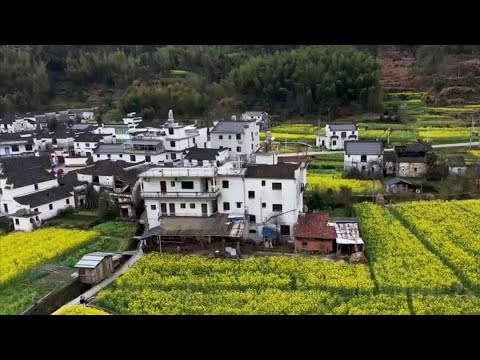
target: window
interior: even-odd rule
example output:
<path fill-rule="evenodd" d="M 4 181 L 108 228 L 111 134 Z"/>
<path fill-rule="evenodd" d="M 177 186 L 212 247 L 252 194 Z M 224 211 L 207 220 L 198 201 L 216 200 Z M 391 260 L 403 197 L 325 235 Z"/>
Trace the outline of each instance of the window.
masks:
<path fill-rule="evenodd" d="M 53 210 L 53 204 L 49 204 L 49 209 L 52 210 Z"/>
<path fill-rule="evenodd" d="M 236 150 L 237 152 L 241 152 L 241 150 L 242 152 L 241 147 L 237 147 Z"/>
<path fill-rule="evenodd" d="M 111 154 L 107 154 L 107 158 L 110 159 L 111 159 Z"/>
<path fill-rule="evenodd" d="M 223 135 L 219 135 L 219 139 L 222 140 L 223 139 Z"/>
<path fill-rule="evenodd" d="M 203 166 L 203 160 L 198 160 L 198 164 L 199 166 Z"/>
<path fill-rule="evenodd" d="M 236 138 L 237 140 L 241 140 L 241 134 L 236 134 Z"/>
<path fill-rule="evenodd" d="M 230 151 L 232 151 L 232 149 L 230 148 L 227 149 Z"/>
<path fill-rule="evenodd" d="M 100 158 L 100 154 L 97 154 L 97 158 Z"/>
<path fill-rule="evenodd" d="M 33 211 L 38 212 L 38 208 L 37 208 Z"/>
<path fill-rule="evenodd" d="M 341 138 L 344 139 L 346 138 L 346 132 L 341 132 Z"/>
<path fill-rule="evenodd" d="M 249 229 L 249 233 L 252 234 L 256 234 L 257 233 L 256 229 Z"/>
<path fill-rule="evenodd" d="M 79 148 L 80 146 L 80 144 L 78 143 L 76 143 L 76 147 Z"/>
<path fill-rule="evenodd" d="M 252 150 L 254 149 L 253 143 L 251 146 Z"/>
<path fill-rule="evenodd" d="M 262 208 L 266 208 L 266 203 L 262 203 Z"/>
<path fill-rule="evenodd" d="M 290 235 L 290 226 L 288 225 L 281 225 L 280 231 L 281 235 Z"/>
<path fill-rule="evenodd" d="M 249 215 L 249 221 L 255 223 L 256 222 L 256 218 L 255 215 Z"/>
<path fill-rule="evenodd" d="M 136 161 L 136 156 L 134 155 L 130 155 L 130 161 Z"/>
<path fill-rule="evenodd" d="M 261 183 L 262 186 L 266 186 L 266 181 L 264 180 L 262 180 Z"/>
<path fill-rule="evenodd" d="M 39 221 L 39 217 L 37 216 L 34 218 L 38 221 Z"/>
<path fill-rule="evenodd" d="M 26 144 L 25 147 L 26 151 L 31 151 L 32 149 L 32 145 L 30 144 Z"/>
<path fill-rule="evenodd" d="M 355 135 L 355 133 L 356 132 L 352 131 L 352 135 Z"/>
<path fill-rule="evenodd" d="M 302 242 L 302 247 L 303 249 L 307 249 L 308 243 L 306 242 Z"/>
<path fill-rule="evenodd" d="M 248 191 L 248 198 L 251 199 L 255 198 L 255 191 Z"/>
<path fill-rule="evenodd" d="M 240 202 L 236 202 L 236 206 L 237 208 L 241 208 L 241 204 L 243 203 Z"/>
<path fill-rule="evenodd" d="M 174 160 L 176 160 L 176 154 L 174 153 L 171 154 L 171 159 Z"/>
<path fill-rule="evenodd" d="M 334 135 L 337 133 L 334 131 L 333 134 Z"/>
<path fill-rule="evenodd" d="M 151 162 L 151 156 L 150 155 L 146 155 L 145 158 L 145 162 Z"/>
<path fill-rule="evenodd" d="M 69 205 L 70 203 L 70 199 L 66 199 L 66 204 Z"/>
<path fill-rule="evenodd" d="M 15 224 L 18 225 L 19 225 L 19 219 L 15 219 Z"/>
<path fill-rule="evenodd" d="M 37 190 L 38 190 L 39 186 L 38 188 L 38 184 L 34 184 L 34 189 Z"/>
<path fill-rule="evenodd" d="M 90 144 L 89 143 L 85 143 L 85 147 L 90 147 Z"/>
<path fill-rule="evenodd" d="M 195 145 L 195 137 L 194 138 L 193 136 L 192 141 Z"/>
<path fill-rule="evenodd" d="M 231 135 L 228 135 L 228 139 L 230 140 L 231 139 Z"/>
<path fill-rule="evenodd" d="M 123 158 L 123 154 L 119 154 L 119 158 Z"/>
<path fill-rule="evenodd" d="M 180 203 L 180 207 L 181 209 L 185 209 L 186 208 L 186 204 L 184 203 Z"/>
<path fill-rule="evenodd" d="M 169 128 L 168 131 L 169 135 L 173 135 L 174 133 L 174 129 L 173 128 Z"/>
<path fill-rule="evenodd" d="M 335 146 L 337 142 L 335 141 L 337 140 L 333 140 L 332 142 L 332 146 L 333 144 Z"/>
<path fill-rule="evenodd" d="M 229 181 L 227 180 L 223 180 L 222 183 L 222 188 L 229 188 Z"/>
<path fill-rule="evenodd" d="M 221 146 L 218 148 L 222 149 L 225 147 Z"/>
<path fill-rule="evenodd" d="M 156 210 L 156 205 L 151 205 L 151 210 Z"/>
<path fill-rule="evenodd" d="M 414 173 L 416 173 L 417 172 L 417 168 L 415 166 L 414 168 Z"/>
<path fill-rule="evenodd" d="M 223 209 L 224 211 L 228 211 L 230 210 L 230 206 L 229 202 L 224 202 L 223 205 Z"/>
<path fill-rule="evenodd" d="M 175 181 L 171 181 L 171 187 L 175 187 Z"/>
<path fill-rule="evenodd" d="M 175 141 L 170 141 L 170 145 L 171 147 L 175 147 Z"/>
<path fill-rule="evenodd" d="M 181 184 L 182 189 L 194 189 L 194 182 L 192 181 L 182 181 Z"/>
<path fill-rule="evenodd" d="M 272 211 L 277 212 L 281 212 L 282 210 L 282 204 L 272 204 Z"/>
<path fill-rule="evenodd" d="M 364 167 L 363 165 L 361 168 L 361 171 L 365 171 L 366 169 L 365 165 Z"/>
<path fill-rule="evenodd" d="M 169 159 L 169 155 L 167 153 L 165 157 L 167 159 Z"/>
<path fill-rule="evenodd" d="M 366 162 L 367 160 L 367 156 L 365 155 L 361 155 L 361 162 Z"/>
<path fill-rule="evenodd" d="M 12 147 L 12 152 L 18 152 L 19 150 L 19 149 L 18 145 L 12 145 L 11 149 Z"/>
<path fill-rule="evenodd" d="M 195 203 L 191 203 L 190 206 L 191 209 L 195 209 Z"/>
<path fill-rule="evenodd" d="M 272 190 L 281 190 L 282 188 L 282 183 L 272 183 Z"/>

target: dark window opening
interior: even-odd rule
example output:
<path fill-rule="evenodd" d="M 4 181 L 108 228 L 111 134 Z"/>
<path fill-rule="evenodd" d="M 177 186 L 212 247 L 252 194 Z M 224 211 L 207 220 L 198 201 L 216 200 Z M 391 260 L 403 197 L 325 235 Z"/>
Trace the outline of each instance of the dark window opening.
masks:
<path fill-rule="evenodd" d="M 365 155 L 361 155 L 361 162 L 366 162 L 367 160 L 367 156 Z"/>
<path fill-rule="evenodd" d="M 255 198 L 255 191 L 248 191 L 248 198 L 251 199 Z"/>
<path fill-rule="evenodd" d="M 219 139 L 222 140 L 223 138 L 223 136 L 221 135 L 219 135 Z"/>
<path fill-rule="evenodd" d="M 175 181 L 171 181 L 171 187 L 175 187 Z"/>
<path fill-rule="evenodd" d="M 341 137 L 342 139 L 346 138 L 346 132 L 341 132 Z"/>
<path fill-rule="evenodd" d="M 282 188 L 282 183 L 272 183 L 272 190 L 281 190 Z"/>
<path fill-rule="evenodd" d="M 290 235 L 290 226 L 288 225 L 281 225 L 281 230 L 280 228 L 281 235 Z"/>
<path fill-rule="evenodd" d="M 252 234 L 256 234 L 257 233 L 256 229 L 249 229 L 249 233 Z"/>
<path fill-rule="evenodd" d="M 70 199 L 66 199 L 66 204 L 69 205 L 70 203 Z"/>
<path fill-rule="evenodd" d="M 31 151 L 32 149 L 32 145 L 30 144 L 26 144 L 25 147 L 27 151 Z"/>
<path fill-rule="evenodd" d="M 261 183 L 262 186 L 266 186 L 266 181 L 264 180 L 262 180 Z"/>
<path fill-rule="evenodd" d="M 241 140 L 241 134 L 236 134 L 236 138 L 237 140 Z"/>
<path fill-rule="evenodd" d="M 12 152 L 18 152 L 19 150 L 19 146 L 17 145 L 12 145 L 11 149 L 12 147 Z"/>
<path fill-rule="evenodd" d="M 171 147 L 175 147 L 175 141 L 170 141 L 170 145 Z"/>
<path fill-rule="evenodd" d="M 262 203 L 262 208 L 266 208 L 266 203 Z"/>
<path fill-rule="evenodd" d="M 194 189 L 194 182 L 192 181 L 182 181 L 181 184 L 182 189 Z"/>
<path fill-rule="evenodd" d="M 19 219 L 15 219 L 15 224 L 18 225 L 19 225 Z"/>
<path fill-rule="evenodd" d="M 136 161 L 136 156 L 134 155 L 130 155 L 130 161 Z"/>
<path fill-rule="evenodd" d="M 222 183 L 222 188 L 229 188 L 229 181 L 227 180 L 223 180 Z"/>
<path fill-rule="evenodd" d="M 195 209 L 196 205 L 195 207 L 195 203 L 191 203 L 190 206 L 191 209 Z"/>
<path fill-rule="evenodd" d="M 236 204 L 237 208 L 241 208 L 241 204 L 243 203 L 240 202 L 236 202 Z"/>
<path fill-rule="evenodd" d="M 229 211 L 230 209 L 230 204 L 228 202 L 224 202 L 223 205 L 224 212 L 225 211 Z"/>
<path fill-rule="evenodd" d="M 185 209 L 186 208 L 186 204 L 185 203 L 181 203 L 180 206 L 180 208 Z"/>
<path fill-rule="evenodd" d="M 49 204 L 49 209 L 52 210 L 53 210 L 53 205 L 51 204 Z"/>
<path fill-rule="evenodd" d="M 272 211 L 277 212 L 281 212 L 282 210 L 282 204 L 272 204 Z"/>
<path fill-rule="evenodd" d="M 255 215 L 249 215 L 249 221 L 255 223 L 256 222 L 256 218 Z"/>
<path fill-rule="evenodd" d="M 174 129 L 172 128 L 170 128 L 168 129 L 169 135 L 173 135 L 174 133 Z"/>
<path fill-rule="evenodd" d="M 151 205 L 151 210 L 156 210 L 156 205 Z"/>
<path fill-rule="evenodd" d="M 38 184 L 34 184 L 34 189 L 37 190 L 38 190 L 39 186 L 38 188 Z"/>
<path fill-rule="evenodd" d="M 145 162 L 151 162 L 151 156 L 150 155 L 146 155 L 145 158 Z"/>

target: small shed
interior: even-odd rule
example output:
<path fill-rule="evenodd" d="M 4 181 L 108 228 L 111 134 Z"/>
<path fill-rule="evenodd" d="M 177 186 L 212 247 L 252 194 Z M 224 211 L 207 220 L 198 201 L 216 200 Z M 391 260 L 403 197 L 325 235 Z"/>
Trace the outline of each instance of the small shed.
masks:
<path fill-rule="evenodd" d="M 336 252 L 342 254 L 346 254 L 350 255 L 356 252 L 364 252 L 364 243 L 360 236 L 358 227 L 357 218 L 332 218 L 331 222 L 327 225 L 334 226 L 336 234 Z"/>
<path fill-rule="evenodd" d="M 301 213 L 294 227 L 294 239 L 295 237 L 294 245 L 295 251 L 301 251 L 314 252 L 328 254 L 332 252 L 335 247 L 336 234 L 334 226 L 328 224 L 330 220 L 327 213 L 319 212 L 317 213 Z"/>
<path fill-rule="evenodd" d="M 110 275 L 111 275 L 115 267 L 113 263 L 117 263 L 122 256 L 112 253 L 108 253 L 94 252 L 96 253 L 91 253 L 84 256 L 82 258 L 75 266 L 75 268 L 78 268 L 79 278 L 82 283 L 90 284 L 94 285 L 97 284 Z"/>
<path fill-rule="evenodd" d="M 409 193 L 414 192 L 416 191 L 418 187 L 412 182 L 408 180 L 400 178 L 401 177 L 393 177 L 395 178 L 391 178 L 384 180 L 385 190 L 390 193 Z"/>
<path fill-rule="evenodd" d="M 452 157 L 447 159 L 447 163 L 449 168 L 449 172 L 452 174 L 462 174 L 466 172 L 467 166 L 465 160 L 462 156 L 455 156 L 457 157 Z"/>

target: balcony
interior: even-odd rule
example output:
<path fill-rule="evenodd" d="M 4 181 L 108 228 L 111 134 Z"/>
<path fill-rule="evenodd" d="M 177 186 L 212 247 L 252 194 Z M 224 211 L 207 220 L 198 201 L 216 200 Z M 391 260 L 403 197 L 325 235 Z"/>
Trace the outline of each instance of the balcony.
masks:
<path fill-rule="evenodd" d="M 214 199 L 218 197 L 220 193 L 220 190 L 216 190 L 215 192 L 151 192 L 145 191 L 141 193 L 144 198 L 186 198 L 193 199 L 197 198 L 206 199 Z"/>

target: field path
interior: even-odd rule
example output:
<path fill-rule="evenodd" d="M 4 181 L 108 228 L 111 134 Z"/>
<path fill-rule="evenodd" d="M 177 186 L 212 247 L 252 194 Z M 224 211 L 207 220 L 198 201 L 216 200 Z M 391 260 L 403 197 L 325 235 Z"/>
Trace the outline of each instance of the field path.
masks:
<path fill-rule="evenodd" d="M 87 300 L 98 293 L 101 290 L 114 281 L 136 263 L 143 255 L 143 251 L 140 249 L 137 253 L 124 264 L 116 271 L 112 275 L 90 289 L 78 297 L 66 304 L 64 304 L 68 306 L 75 305 L 80 305 L 80 297 L 83 296 Z"/>

